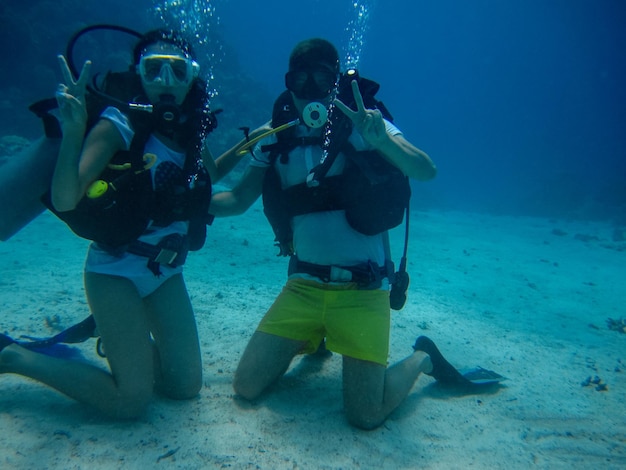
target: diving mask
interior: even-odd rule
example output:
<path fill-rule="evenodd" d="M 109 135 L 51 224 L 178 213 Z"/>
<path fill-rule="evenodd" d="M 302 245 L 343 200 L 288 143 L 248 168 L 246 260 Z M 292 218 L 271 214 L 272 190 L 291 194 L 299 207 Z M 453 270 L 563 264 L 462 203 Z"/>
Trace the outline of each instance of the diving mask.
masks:
<path fill-rule="evenodd" d="M 329 96 L 337 84 L 338 76 L 336 73 L 325 67 L 322 66 L 309 69 L 293 70 L 285 74 L 285 84 L 288 90 L 294 93 L 297 98 L 307 100 L 321 100 Z"/>
<path fill-rule="evenodd" d="M 174 86 L 178 85 L 185 86 L 189 86 L 194 79 L 198 77 L 199 73 L 199 64 L 190 58 L 185 56 L 170 54 L 148 54 L 141 57 L 139 64 L 139 73 L 145 83 L 152 84 L 160 84 L 166 86 Z"/>

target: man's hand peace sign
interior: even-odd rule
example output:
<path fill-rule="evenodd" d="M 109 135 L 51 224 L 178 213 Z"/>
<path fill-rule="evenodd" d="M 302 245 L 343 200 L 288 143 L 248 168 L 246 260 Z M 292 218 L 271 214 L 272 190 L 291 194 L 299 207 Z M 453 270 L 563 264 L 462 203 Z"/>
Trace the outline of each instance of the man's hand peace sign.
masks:
<path fill-rule="evenodd" d="M 381 112 L 378 110 L 366 109 L 356 79 L 351 82 L 354 99 L 357 107 L 357 111 L 353 111 L 341 101 L 337 99 L 333 103 L 347 116 L 351 119 L 355 129 L 360 133 L 365 141 L 372 146 L 377 149 L 388 140 L 385 124 Z"/>

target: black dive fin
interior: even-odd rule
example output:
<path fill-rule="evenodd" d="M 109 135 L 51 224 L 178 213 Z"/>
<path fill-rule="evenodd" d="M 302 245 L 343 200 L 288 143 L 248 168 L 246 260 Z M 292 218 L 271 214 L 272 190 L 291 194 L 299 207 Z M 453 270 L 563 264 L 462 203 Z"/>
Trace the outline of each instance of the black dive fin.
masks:
<path fill-rule="evenodd" d="M 429 355 L 434 368 L 429 374 L 439 382 L 445 385 L 471 387 L 493 385 L 499 383 L 506 378 L 492 371 L 479 367 L 466 371 L 459 371 L 446 360 L 431 339 L 425 336 L 419 336 L 413 348 L 416 351 L 423 351 Z"/>
<path fill-rule="evenodd" d="M 474 385 L 493 385 L 501 382 L 507 379 L 507 378 L 493 371 L 488 370 L 478 366 L 476 368 L 465 370 L 458 371 L 468 380 Z"/>

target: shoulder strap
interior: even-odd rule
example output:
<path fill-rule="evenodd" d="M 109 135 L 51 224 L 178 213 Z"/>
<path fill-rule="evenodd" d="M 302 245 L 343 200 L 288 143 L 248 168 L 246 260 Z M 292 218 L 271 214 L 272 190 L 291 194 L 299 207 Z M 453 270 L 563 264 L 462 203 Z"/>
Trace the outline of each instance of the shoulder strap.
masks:
<path fill-rule="evenodd" d="M 335 109 L 330 123 L 331 127 L 330 140 L 326 153 L 321 163 L 312 169 L 307 177 L 307 184 L 314 187 L 319 185 L 320 181 L 324 178 L 336 159 L 339 153 L 344 151 L 350 145 L 348 140 L 352 131 L 352 121 L 340 111 Z"/>
<path fill-rule="evenodd" d="M 269 161 L 273 164 L 280 155 L 281 163 L 287 163 L 289 152 L 299 144 L 295 143 L 293 144 L 288 143 L 297 136 L 293 127 L 276 134 L 276 143 L 272 145 L 264 146 L 260 149 L 264 152 L 269 151 Z M 279 96 L 274 103 L 272 111 L 272 127 L 276 128 L 294 119 L 298 118 L 291 94 L 288 90 L 284 90 Z"/>
<path fill-rule="evenodd" d="M 129 147 L 129 151 L 131 167 L 135 173 L 143 171 L 144 167 L 143 156 L 145 145 L 151 133 L 152 128 L 148 120 L 142 119 L 131 119 L 134 132 L 134 136 Z"/>

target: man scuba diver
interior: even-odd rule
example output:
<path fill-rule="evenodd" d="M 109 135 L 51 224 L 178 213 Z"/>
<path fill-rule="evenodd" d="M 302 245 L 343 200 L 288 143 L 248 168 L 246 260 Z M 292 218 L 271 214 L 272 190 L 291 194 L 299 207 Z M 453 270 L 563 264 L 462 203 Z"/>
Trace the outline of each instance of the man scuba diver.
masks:
<path fill-rule="evenodd" d="M 282 254 L 290 256 L 288 280 L 283 290 L 262 320 L 247 346 L 235 373 L 234 388 L 237 394 L 247 399 L 255 399 L 286 371 L 295 355 L 315 352 L 324 338 L 328 349 L 343 356 L 344 406 L 350 423 L 361 428 L 378 427 L 406 396 L 421 373 L 434 370 L 429 355 L 418 350 L 397 364 L 387 369 L 389 344 L 390 310 L 383 227 L 372 228 L 356 211 L 361 195 L 347 187 L 348 178 L 362 166 L 367 173 L 367 160 L 377 160 L 376 165 L 389 165 L 403 177 L 427 180 L 435 176 L 435 166 L 426 154 L 408 142 L 394 125 L 384 118 L 380 109 L 366 108 L 357 80 L 350 81 L 344 101 L 335 100 L 334 94 L 340 79 L 339 60 L 335 46 L 323 39 L 315 38 L 299 42 L 292 51 L 285 79 L 286 90 L 274 105 L 272 128 L 297 117 L 297 124 L 272 136 L 256 151 L 244 176 L 232 190 L 214 194 L 210 212 L 218 217 L 242 213 L 263 193 L 265 209 L 276 233 Z M 269 185 L 275 187 L 273 196 L 267 195 Z M 327 109 L 331 107 L 329 124 L 325 120 Z"/>
<path fill-rule="evenodd" d="M 386 418 L 407 396 L 420 374 L 430 374 L 442 383 L 472 389 L 497 383 L 502 377 L 482 369 L 470 376 L 464 376 L 448 363 L 430 339 L 420 335 L 413 346 L 413 354 L 387 368 L 390 325 L 390 279 L 393 275 L 385 240 L 388 230 L 401 223 L 410 193 L 407 179 L 428 180 L 435 176 L 436 168 L 428 155 L 410 143 L 392 123 L 385 107 L 373 97 L 378 89 L 377 83 L 359 77 L 355 70 L 340 74 L 338 54 L 334 46 L 324 39 L 314 38 L 297 43 L 291 54 L 285 80 L 286 89 L 275 102 L 268 138 L 255 150 L 248 169 L 234 189 L 213 195 L 210 211 L 218 217 L 242 213 L 262 194 L 265 212 L 274 230 L 281 254 L 290 257 L 287 283 L 253 334 L 239 362 L 233 385 L 237 395 L 249 400 L 256 399 L 284 374 L 297 354 L 314 353 L 326 338 L 326 349 L 343 356 L 343 387 L 344 407 L 349 422 L 358 428 L 371 429 L 382 424 Z"/>

